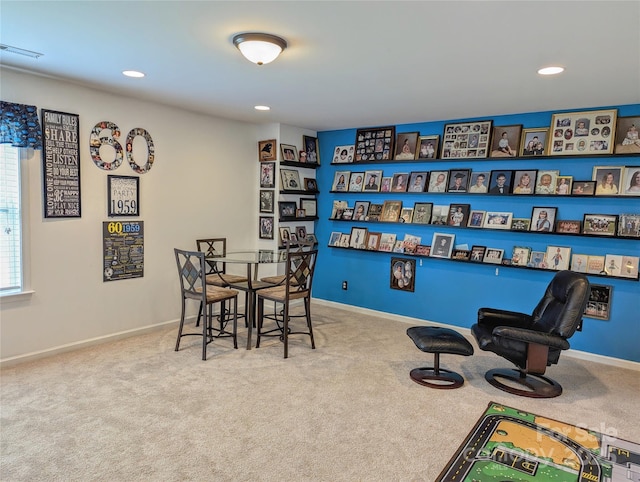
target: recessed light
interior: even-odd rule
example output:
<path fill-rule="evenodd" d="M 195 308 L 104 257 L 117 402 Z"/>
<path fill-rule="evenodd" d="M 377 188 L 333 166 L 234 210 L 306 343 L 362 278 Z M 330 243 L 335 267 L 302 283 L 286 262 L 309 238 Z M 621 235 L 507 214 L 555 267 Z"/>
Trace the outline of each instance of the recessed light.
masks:
<path fill-rule="evenodd" d="M 263 111 L 269 111 L 270 109 L 270 107 L 268 106 L 261 105 L 257 105 L 253 108 L 256 110 Z"/>
<path fill-rule="evenodd" d="M 122 72 L 124 76 L 135 78 L 140 78 L 145 77 L 145 74 L 143 72 L 132 70 L 125 70 Z"/>
<path fill-rule="evenodd" d="M 564 71 L 564 68 L 559 66 L 552 66 L 548 67 L 542 68 L 538 70 L 538 74 L 543 75 L 553 75 L 561 73 Z"/>

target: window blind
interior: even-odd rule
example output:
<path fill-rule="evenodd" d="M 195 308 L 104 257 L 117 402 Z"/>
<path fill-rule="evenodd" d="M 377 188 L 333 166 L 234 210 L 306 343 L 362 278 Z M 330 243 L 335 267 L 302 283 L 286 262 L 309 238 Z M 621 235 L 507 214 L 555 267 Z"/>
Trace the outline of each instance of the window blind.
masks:
<path fill-rule="evenodd" d="M 20 149 L 6 144 L 0 144 L 0 294 L 10 292 L 22 290 L 21 212 L 20 181 Z"/>

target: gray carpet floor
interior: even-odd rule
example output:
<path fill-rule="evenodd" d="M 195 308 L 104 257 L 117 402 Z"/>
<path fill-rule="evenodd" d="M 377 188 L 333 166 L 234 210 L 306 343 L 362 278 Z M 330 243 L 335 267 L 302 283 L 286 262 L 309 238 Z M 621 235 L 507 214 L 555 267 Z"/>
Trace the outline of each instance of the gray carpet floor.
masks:
<path fill-rule="evenodd" d="M 0 481 L 32 481 L 433 481 L 491 401 L 640 442 L 640 378 L 637 371 L 587 361 L 565 355 L 546 373 L 564 386 L 564 393 L 556 399 L 538 400 L 513 396 L 492 387 L 483 379 L 486 369 L 510 366 L 503 358 L 477 350 L 473 357 L 442 355 L 442 367 L 457 371 L 465 377 L 465 385 L 458 390 L 434 390 L 418 385 L 409 378 L 410 369 L 432 363 L 432 356 L 419 351 L 405 333 L 410 324 L 315 302 L 312 306 L 317 350 L 311 350 L 307 337 L 292 338 L 289 359 L 282 359 L 282 344 L 276 339 L 267 339 L 259 349 L 244 350 L 246 329 L 240 329 L 239 349 L 234 350 L 228 339 L 209 344 L 209 360 L 202 362 L 199 338 L 185 338 L 179 352 L 173 350 L 178 329 L 171 327 L 10 367 L 1 371 L 1 446 Z"/>

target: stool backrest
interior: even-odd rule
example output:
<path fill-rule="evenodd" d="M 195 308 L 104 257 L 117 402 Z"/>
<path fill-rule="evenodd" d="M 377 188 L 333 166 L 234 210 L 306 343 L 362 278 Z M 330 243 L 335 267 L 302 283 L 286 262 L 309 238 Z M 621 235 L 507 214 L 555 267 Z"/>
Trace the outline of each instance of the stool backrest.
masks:
<path fill-rule="evenodd" d="M 206 271 L 205 254 L 198 251 L 190 251 L 174 248 L 175 256 L 179 275 L 181 291 L 184 298 L 199 300 L 206 304 L 206 289 L 202 288 L 206 286 Z"/>
<path fill-rule="evenodd" d="M 218 263 L 210 258 L 223 257 L 226 255 L 226 238 L 205 238 L 205 239 L 196 239 L 197 250 L 205 254 L 205 261 L 207 266 L 207 270 L 206 274 L 226 273 L 226 263 Z"/>

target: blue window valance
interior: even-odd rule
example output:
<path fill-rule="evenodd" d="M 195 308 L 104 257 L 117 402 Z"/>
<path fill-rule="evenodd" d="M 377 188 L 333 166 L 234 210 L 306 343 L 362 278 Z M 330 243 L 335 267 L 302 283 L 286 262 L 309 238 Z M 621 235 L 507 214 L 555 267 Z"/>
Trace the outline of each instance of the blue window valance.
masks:
<path fill-rule="evenodd" d="M 26 105 L 0 101 L 0 143 L 4 144 L 8 143 L 15 147 L 23 147 L 37 149 L 42 149 L 42 132 L 39 121 L 36 106 Z"/>

